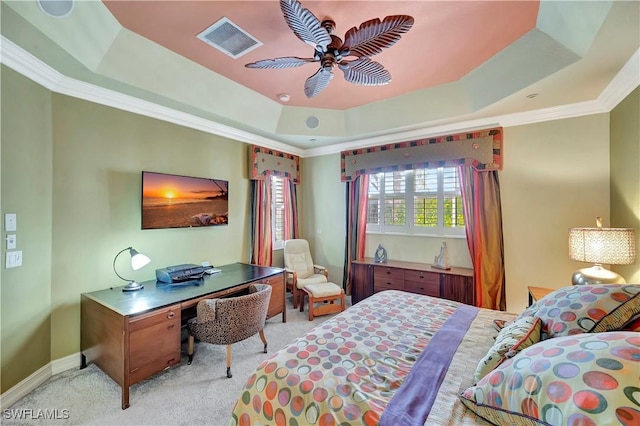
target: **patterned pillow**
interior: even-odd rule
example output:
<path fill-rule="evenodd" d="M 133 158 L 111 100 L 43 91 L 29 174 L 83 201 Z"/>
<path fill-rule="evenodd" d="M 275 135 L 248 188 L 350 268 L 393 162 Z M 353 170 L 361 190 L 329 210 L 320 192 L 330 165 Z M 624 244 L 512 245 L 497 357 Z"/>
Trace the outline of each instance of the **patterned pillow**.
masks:
<path fill-rule="evenodd" d="M 459 396 L 464 405 L 485 419 L 495 424 L 580 425 L 621 425 L 628 426 L 640 424 L 640 384 L 637 377 L 640 367 L 640 334 L 632 332 L 621 332 L 590 333 L 552 338 L 538 343 L 522 351 L 512 358 L 508 359 L 482 379 L 478 384 L 466 389 Z"/>
<path fill-rule="evenodd" d="M 623 331 L 631 331 L 640 332 L 640 314 L 638 315 L 637 315 L 633 318 L 619 330 Z"/>
<path fill-rule="evenodd" d="M 640 313 L 640 285 L 612 284 L 597 284 L 595 285 L 581 285 L 566 287 L 556 290 L 538 301 L 535 305 L 534 315 L 542 319 L 542 339 L 584 333 L 610 331 L 616 330 L 620 328 L 636 315 Z"/>
<path fill-rule="evenodd" d="M 493 345 L 478 365 L 474 377 L 474 384 L 499 365 L 507 358 L 513 357 L 520 351 L 540 341 L 541 322 L 539 318 L 533 317 L 519 318 L 505 325 L 498 334 Z"/>

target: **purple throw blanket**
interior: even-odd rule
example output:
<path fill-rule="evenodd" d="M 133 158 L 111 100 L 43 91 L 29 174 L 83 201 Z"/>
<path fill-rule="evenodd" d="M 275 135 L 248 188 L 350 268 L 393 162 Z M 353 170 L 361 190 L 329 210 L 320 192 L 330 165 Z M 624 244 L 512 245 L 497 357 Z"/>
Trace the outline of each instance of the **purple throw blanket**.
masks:
<path fill-rule="evenodd" d="M 461 305 L 435 334 L 412 368 L 409 374 L 388 405 L 380 418 L 379 426 L 410 425 L 423 425 L 428 416 L 453 357 L 479 310 L 478 308 L 466 305 Z"/>

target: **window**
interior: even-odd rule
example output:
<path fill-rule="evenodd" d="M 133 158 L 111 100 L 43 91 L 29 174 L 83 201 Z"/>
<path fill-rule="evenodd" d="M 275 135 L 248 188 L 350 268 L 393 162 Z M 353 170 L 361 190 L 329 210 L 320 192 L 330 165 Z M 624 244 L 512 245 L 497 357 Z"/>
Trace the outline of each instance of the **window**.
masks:
<path fill-rule="evenodd" d="M 271 186 L 272 208 L 271 216 L 272 218 L 272 235 L 273 249 L 282 249 L 284 244 L 284 213 L 285 209 L 284 198 L 284 179 L 277 176 L 271 176 Z"/>
<path fill-rule="evenodd" d="M 443 167 L 435 169 L 420 169 L 373 174 L 369 176 L 367 219 L 367 232 L 428 235 L 435 236 L 464 236 L 464 218 L 459 178 L 456 167 Z"/>

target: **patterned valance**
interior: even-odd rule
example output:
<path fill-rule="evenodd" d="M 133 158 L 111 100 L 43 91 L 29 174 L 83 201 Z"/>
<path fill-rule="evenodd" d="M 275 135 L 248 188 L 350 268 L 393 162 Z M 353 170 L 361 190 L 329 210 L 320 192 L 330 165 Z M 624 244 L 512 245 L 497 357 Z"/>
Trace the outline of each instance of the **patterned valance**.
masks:
<path fill-rule="evenodd" d="M 372 174 L 384 172 L 463 165 L 469 165 L 478 170 L 502 170 L 502 128 L 493 128 L 477 131 L 441 136 L 345 151 L 341 151 L 341 181 L 350 181 L 363 174 Z"/>
<path fill-rule="evenodd" d="M 261 180 L 268 176 L 274 175 L 279 176 L 288 177 L 296 184 L 300 183 L 299 157 L 294 155 L 263 147 L 252 145 L 250 149 L 251 162 L 250 166 L 251 170 L 250 178 L 254 180 Z"/>

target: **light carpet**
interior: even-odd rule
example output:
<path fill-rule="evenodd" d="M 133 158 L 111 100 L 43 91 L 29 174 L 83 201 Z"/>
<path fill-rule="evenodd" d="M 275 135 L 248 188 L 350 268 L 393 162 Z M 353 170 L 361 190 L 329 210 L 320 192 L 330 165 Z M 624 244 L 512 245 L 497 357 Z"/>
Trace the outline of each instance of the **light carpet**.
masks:
<path fill-rule="evenodd" d="M 94 364 L 90 364 L 84 369 L 74 369 L 55 375 L 2 413 L 1 424 L 7 425 L 227 425 L 233 406 L 249 376 L 258 365 L 276 351 L 334 315 L 317 316 L 312 322 L 308 321 L 307 312 L 302 313 L 292 308 L 291 295 L 287 296 L 287 322 L 282 324 L 282 315 L 269 319 L 264 329 L 268 344 L 268 353 L 264 355 L 262 343 L 258 335 L 233 345 L 231 371 L 234 377 L 226 378 L 226 347 L 197 342 L 192 365 L 187 365 L 186 346 L 183 341 L 182 363 L 130 387 L 130 407 L 125 410 L 121 410 L 121 388 Z"/>

